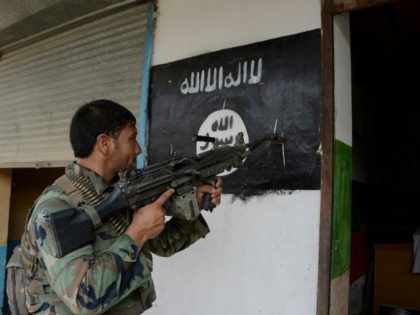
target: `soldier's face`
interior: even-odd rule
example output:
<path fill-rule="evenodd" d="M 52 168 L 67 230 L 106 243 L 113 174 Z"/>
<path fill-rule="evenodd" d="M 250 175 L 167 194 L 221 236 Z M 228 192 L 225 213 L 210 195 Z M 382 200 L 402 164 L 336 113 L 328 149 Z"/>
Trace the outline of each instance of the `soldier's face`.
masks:
<path fill-rule="evenodd" d="M 126 168 L 131 168 L 136 167 L 136 159 L 137 155 L 141 153 L 141 148 L 137 140 L 137 131 L 136 127 L 130 125 L 126 125 L 121 131 L 117 139 L 112 139 L 112 147 L 109 158 L 109 166 L 117 173 L 122 170 Z"/>

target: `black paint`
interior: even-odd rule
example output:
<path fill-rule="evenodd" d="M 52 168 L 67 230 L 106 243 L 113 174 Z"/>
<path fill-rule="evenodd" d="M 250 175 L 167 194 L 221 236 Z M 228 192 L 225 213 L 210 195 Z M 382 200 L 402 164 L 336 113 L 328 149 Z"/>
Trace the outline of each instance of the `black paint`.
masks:
<path fill-rule="evenodd" d="M 169 159 L 172 143 L 176 156 L 195 155 L 195 144 L 192 140 L 192 136 L 197 134 L 202 122 L 214 111 L 221 110 L 225 101 L 225 109 L 232 109 L 241 116 L 248 130 L 250 142 L 272 131 L 277 118 L 277 132 L 286 138 L 285 148 L 286 167 L 283 166 L 282 150 L 280 146 L 270 152 L 248 171 L 240 170 L 224 178 L 226 192 L 241 197 L 264 194 L 269 191 L 320 189 L 320 157 L 318 153 L 320 141 L 320 30 L 314 30 L 299 34 L 220 51 L 153 67 L 149 110 L 150 118 L 149 165 Z M 259 59 L 263 58 L 263 68 L 261 82 L 257 84 L 242 84 L 238 86 L 219 90 L 184 95 L 179 91 L 183 80 L 192 73 L 210 68 L 223 66 L 225 73 L 237 73 L 238 63 Z"/>

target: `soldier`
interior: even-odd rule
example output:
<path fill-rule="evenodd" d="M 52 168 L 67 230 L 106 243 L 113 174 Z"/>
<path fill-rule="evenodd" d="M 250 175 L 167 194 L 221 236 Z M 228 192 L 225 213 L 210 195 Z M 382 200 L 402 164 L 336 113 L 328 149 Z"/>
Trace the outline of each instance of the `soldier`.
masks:
<path fill-rule="evenodd" d="M 77 162 L 68 165 L 65 170 L 65 175 L 77 189 L 70 189 L 62 181 L 57 181 L 45 190 L 36 202 L 28 219 L 22 245 L 22 260 L 26 269 L 26 281 L 25 285 L 26 303 L 29 313 L 44 314 L 138 314 L 149 308 L 156 297 L 151 276 L 152 268 L 152 259 L 151 252 L 163 256 L 169 256 L 187 247 L 207 234 L 209 230 L 204 218 L 200 215 L 193 222 L 172 217 L 165 225 L 164 204 L 173 195 L 173 190 L 166 191 L 154 202 L 136 210 L 129 222 L 125 216 L 114 217 L 95 229 L 94 241 L 61 257 L 56 255 L 57 241 L 49 235 L 41 221 L 40 213 L 52 214 L 69 209 L 76 209 L 86 212 L 86 202 L 94 203 L 95 199 L 107 195 L 107 190 L 115 180 L 119 171 L 126 168 L 135 167 L 136 157 L 142 151 L 137 141 L 136 119 L 125 107 L 108 100 L 95 100 L 79 108 L 73 117 L 70 128 L 70 139 Z M 214 204 L 220 204 L 222 185 L 221 179 L 217 178 L 215 186 L 201 185 L 196 189 L 196 198 L 199 205 L 204 193 L 210 193 Z"/>

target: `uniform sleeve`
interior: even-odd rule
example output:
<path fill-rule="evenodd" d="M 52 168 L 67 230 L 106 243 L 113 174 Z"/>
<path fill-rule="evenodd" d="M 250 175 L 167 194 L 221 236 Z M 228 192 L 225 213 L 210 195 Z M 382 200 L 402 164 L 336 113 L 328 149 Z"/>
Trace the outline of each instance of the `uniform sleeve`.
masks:
<path fill-rule="evenodd" d="M 41 264 L 45 271 L 48 279 L 53 290 L 72 312 L 76 314 L 98 314 L 102 313 L 125 298 L 134 290 L 150 279 L 151 275 L 144 259 L 140 253 L 140 249 L 129 236 L 124 234 L 117 239 L 109 249 L 95 253 L 92 245 L 87 245 L 60 258 L 54 257 L 51 250 L 55 244 L 53 239 L 48 237 L 45 230 L 37 218 L 36 212 L 42 210 L 52 213 L 64 210 L 70 207 L 65 201 L 58 199 L 51 199 L 42 203 L 34 213 L 31 227 L 33 228 Z"/>
<path fill-rule="evenodd" d="M 206 222 L 201 213 L 195 220 L 189 221 L 173 217 L 167 222 L 164 230 L 155 238 L 147 242 L 148 249 L 156 255 L 168 257 L 186 248 L 201 238 L 205 237 L 210 231 Z"/>

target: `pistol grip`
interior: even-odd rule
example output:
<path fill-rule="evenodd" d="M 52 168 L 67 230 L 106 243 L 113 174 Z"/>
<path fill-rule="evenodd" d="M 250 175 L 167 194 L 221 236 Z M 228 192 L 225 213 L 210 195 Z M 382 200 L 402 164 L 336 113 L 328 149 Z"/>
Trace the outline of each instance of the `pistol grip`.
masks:
<path fill-rule="evenodd" d="M 202 208 L 203 209 L 212 212 L 216 205 L 211 202 L 211 194 L 209 193 L 204 193 L 201 204 Z"/>

